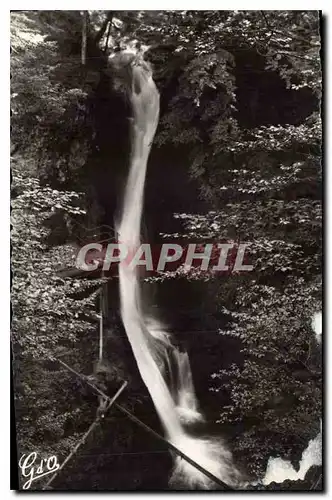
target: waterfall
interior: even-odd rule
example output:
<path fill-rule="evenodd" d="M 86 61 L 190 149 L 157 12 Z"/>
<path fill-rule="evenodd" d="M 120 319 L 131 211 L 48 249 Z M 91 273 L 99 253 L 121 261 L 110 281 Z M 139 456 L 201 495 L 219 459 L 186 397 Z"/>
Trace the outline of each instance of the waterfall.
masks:
<path fill-rule="evenodd" d="M 322 311 L 318 311 L 320 312 L 317 312 L 313 315 L 311 325 L 315 333 L 316 339 L 318 344 L 321 344 L 322 330 Z"/>
<path fill-rule="evenodd" d="M 190 436 L 185 428 L 190 422 L 204 420 L 198 409 L 197 401 L 195 396 L 188 355 L 179 351 L 171 344 L 170 336 L 156 318 L 147 315 L 143 312 L 140 281 L 137 266 L 132 267 L 125 262 L 119 264 L 119 283 L 122 320 L 141 376 L 149 392 L 164 429 L 166 438 L 178 448 L 227 484 L 234 486 L 239 482 L 239 474 L 233 465 L 231 453 L 226 449 L 222 442 L 210 439 L 201 439 Z M 152 77 L 152 73 L 146 62 L 131 53 L 122 60 L 126 62 L 126 72 L 122 69 L 122 77 L 125 73 L 127 80 L 126 85 L 133 113 L 130 121 L 132 146 L 129 172 L 124 194 L 124 198 L 120 220 L 116 225 L 119 242 L 125 244 L 131 253 L 139 247 L 144 188 L 148 158 L 159 119 L 159 94 Z M 204 475 L 182 459 L 176 458 L 171 483 L 176 485 L 179 480 L 189 487 L 200 489 L 216 488 L 214 484 Z M 166 380 L 166 366 L 170 373 Z"/>
<path fill-rule="evenodd" d="M 314 439 L 310 440 L 307 448 L 303 451 L 298 471 L 295 469 L 290 461 L 282 459 L 281 457 L 269 458 L 265 475 L 262 482 L 265 486 L 272 482 L 281 483 L 286 480 L 291 480 L 295 481 L 304 479 L 307 473 L 312 466 L 320 466 L 322 463 L 322 434 L 321 431 Z"/>

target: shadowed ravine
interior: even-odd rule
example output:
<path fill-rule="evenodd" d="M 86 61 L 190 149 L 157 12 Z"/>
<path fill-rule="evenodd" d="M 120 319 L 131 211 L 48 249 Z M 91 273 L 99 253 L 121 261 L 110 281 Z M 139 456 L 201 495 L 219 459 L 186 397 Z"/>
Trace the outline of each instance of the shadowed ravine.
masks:
<path fill-rule="evenodd" d="M 199 412 L 191 375 L 188 354 L 179 351 L 171 344 L 170 337 L 156 318 L 146 314 L 142 302 L 140 281 L 137 266 L 129 267 L 125 262 L 119 266 L 119 283 L 122 320 L 142 378 L 150 394 L 164 428 L 167 439 L 198 463 L 230 486 L 237 487 L 240 483 L 240 475 L 233 464 L 231 454 L 220 441 L 190 437 L 186 429 L 189 424 L 204 418 Z M 129 65 L 126 59 L 126 73 L 129 78 L 128 92 L 132 109 L 131 132 L 131 142 L 132 146 L 129 173 L 125 189 L 124 198 L 120 221 L 116 224 L 119 242 L 126 244 L 130 253 L 139 247 L 145 178 L 148 158 L 159 119 L 159 94 L 147 64 L 133 56 Z M 211 489 L 216 487 L 209 479 L 182 459 L 177 458 L 170 483 L 174 485 L 181 483 L 194 489 Z M 169 373 L 166 381 L 165 366 Z"/>

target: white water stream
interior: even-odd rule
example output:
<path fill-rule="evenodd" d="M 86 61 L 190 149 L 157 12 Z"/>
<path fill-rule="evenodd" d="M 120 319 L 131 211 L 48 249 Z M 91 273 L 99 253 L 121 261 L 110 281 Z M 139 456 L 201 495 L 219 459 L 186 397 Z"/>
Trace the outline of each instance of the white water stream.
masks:
<path fill-rule="evenodd" d="M 322 436 L 321 431 L 314 439 L 310 440 L 307 448 L 303 451 L 298 471 L 295 469 L 290 461 L 282 459 L 281 457 L 269 458 L 265 475 L 262 482 L 265 486 L 272 482 L 281 483 L 286 480 L 291 480 L 295 481 L 304 479 L 307 473 L 312 466 L 320 466 L 322 463 Z"/>
<path fill-rule="evenodd" d="M 171 344 L 169 335 L 155 317 L 146 317 L 142 306 L 141 287 L 137 266 L 130 267 L 125 261 L 119 265 L 119 282 L 122 320 L 135 357 L 140 374 L 150 394 L 164 428 L 167 439 L 191 458 L 230 486 L 237 486 L 240 476 L 233 464 L 231 454 L 220 441 L 190 437 L 185 428 L 189 423 L 204 419 L 199 411 L 192 380 L 188 355 L 179 351 Z M 130 80 L 129 93 L 133 115 L 131 122 L 131 137 L 132 147 L 129 173 L 125 190 L 121 218 L 117 225 L 118 239 L 128 247 L 130 254 L 140 246 L 140 236 L 144 189 L 148 157 L 159 119 L 159 94 L 147 64 L 133 57 L 126 70 Z M 198 489 L 215 489 L 216 485 L 202 473 L 182 459 L 177 456 L 171 482 L 176 485 L 180 481 L 190 487 Z M 172 382 L 166 382 L 165 367 L 169 369 L 168 379 Z"/>

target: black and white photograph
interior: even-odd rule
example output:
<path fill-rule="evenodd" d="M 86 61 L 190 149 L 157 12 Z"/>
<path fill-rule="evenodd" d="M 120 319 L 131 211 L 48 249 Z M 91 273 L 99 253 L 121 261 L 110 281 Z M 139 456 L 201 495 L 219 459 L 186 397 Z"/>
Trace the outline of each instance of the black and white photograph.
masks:
<path fill-rule="evenodd" d="M 10 339 L 11 387 L 11 489 L 22 491 L 89 492 L 324 492 L 323 319 L 323 174 L 324 34 L 327 22 L 320 10 L 158 10 L 154 10 L 11 10 L 10 15 L 10 152 L 11 328 Z"/>

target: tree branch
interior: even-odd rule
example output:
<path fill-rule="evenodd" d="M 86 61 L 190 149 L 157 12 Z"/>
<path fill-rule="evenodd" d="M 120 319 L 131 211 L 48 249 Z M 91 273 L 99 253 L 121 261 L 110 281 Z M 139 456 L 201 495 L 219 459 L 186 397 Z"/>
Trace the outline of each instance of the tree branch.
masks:
<path fill-rule="evenodd" d="M 111 24 L 113 16 L 113 11 L 108 11 L 106 18 L 103 23 L 101 27 L 97 33 L 94 39 L 95 44 L 97 45 L 100 41 L 104 35 L 105 34 L 109 21 Z"/>

